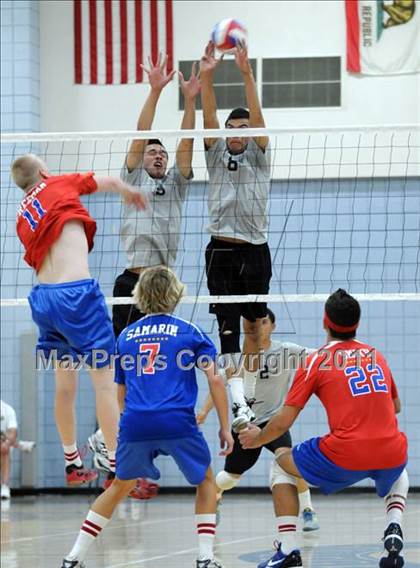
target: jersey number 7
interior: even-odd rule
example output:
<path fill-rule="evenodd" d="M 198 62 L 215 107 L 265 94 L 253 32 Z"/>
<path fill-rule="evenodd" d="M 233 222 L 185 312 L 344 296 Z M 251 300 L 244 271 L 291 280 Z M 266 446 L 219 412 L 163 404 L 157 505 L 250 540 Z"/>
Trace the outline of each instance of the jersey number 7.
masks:
<path fill-rule="evenodd" d="M 142 373 L 147 374 L 155 374 L 156 369 L 155 368 L 155 361 L 156 357 L 160 350 L 160 343 L 145 343 L 140 345 L 140 353 L 144 353 L 147 354 L 147 361 L 143 368 L 142 364 Z"/>

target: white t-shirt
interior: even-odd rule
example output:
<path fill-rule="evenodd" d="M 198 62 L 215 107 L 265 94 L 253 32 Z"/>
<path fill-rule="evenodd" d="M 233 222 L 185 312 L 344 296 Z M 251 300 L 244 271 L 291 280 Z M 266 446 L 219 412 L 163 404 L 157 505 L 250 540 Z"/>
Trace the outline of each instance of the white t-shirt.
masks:
<path fill-rule="evenodd" d="M 1 415 L 1 433 L 5 433 L 8 429 L 17 429 L 18 425 L 17 422 L 16 413 L 14 409 L 9 405 L 1 400 L 1 411 L 0 409 Z"/>
<path fill-rule="evenodd" d="M 264 361 L 263 367 L 259 372 L 255 386 L 248 385 L 246 378 L 244 381 L 244 390 L 246 398 L 255 400 L 252 406 L 256 418 L 254 424 L 258 425 L 269 421 L 282 407 L 296 370 L 305 361 L 307 356 L 316 350 L 293 343 L 289 342 L 272 341 L 269 349 L 263 353 Z"/>

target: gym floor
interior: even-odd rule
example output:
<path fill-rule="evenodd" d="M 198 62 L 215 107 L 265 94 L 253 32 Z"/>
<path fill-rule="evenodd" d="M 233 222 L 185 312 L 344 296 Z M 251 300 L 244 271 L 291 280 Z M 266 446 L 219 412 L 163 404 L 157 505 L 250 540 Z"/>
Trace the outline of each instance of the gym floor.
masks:
<path fill-rule="evenodd" d="M 87 568 L 161 567 L 180 568 L 195 568 L 196 542 L 193 510 L 194 500 L 192 495 L 161 495 L 150 501 L 126 500 L 117 510 L 112 521 L 93 545 L 86 559 Z M 10 502 L 2 501 L 1 528 L 1 565 L 5 568 L 60 568 L 62 558 L 70 549 L 94 497 L 44 495 L 37 497 L 13 497 Z M 300 540 L 304 568 L 364 568 L 377 567 L 382 548 L 380 540 L 384 529 L 384 503 L 373 494 L 352 493 L 329 497 L 314 495 L 313 500 L 321 526 L 319 531 L 303 534 Z M 217 557 L 222 561 L 224 568 L 239 568 L 254 567 L 273 553 L 272 542 L 277 539 L 270 495 L 240 495 L 232 492 L 224 497 L 217 539 Z M 403 525 L 405 541 L 405 568 L 420 567 L 420 494 L 410 494 Z"/>

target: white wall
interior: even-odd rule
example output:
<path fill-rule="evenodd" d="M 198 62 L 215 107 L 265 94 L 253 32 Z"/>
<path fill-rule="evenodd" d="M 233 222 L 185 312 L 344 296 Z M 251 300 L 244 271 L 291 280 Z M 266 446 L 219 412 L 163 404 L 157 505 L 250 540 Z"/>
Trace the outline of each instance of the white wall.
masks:
<path fill-rule="evenodd" d="M 345 28 L 344 1 L 278 1 L 214 2 L 174 0 L 174 60 L 199 58 L 215 22 L 225 17 L 239 16 L 249 30 L 250 55 L 254 57 L 323 56 L 341 56 L 343 64 L 342 109 L 324 109 L 266 110 L 265 115 L 268 126 L 275 126 L 372 125 L 411 123 L 419 120 L 418 102 L 420 98 L 419 75 L 411 75 L 380 77 L 353 77 L 345 72 Z M 41 0 L 41 131 L 121 130 L 134 128 L 139 110 L 148 90 L 147 85 L 103 86 L 88 86 L 74 85 L 73 70 L 73 2 Z M 176 82 L 164 89 L 154 128 L 179 128 L 181 113 L 177 110 L 178 98 Z M 201 116 L 197 124 L 201 127 Z"/>

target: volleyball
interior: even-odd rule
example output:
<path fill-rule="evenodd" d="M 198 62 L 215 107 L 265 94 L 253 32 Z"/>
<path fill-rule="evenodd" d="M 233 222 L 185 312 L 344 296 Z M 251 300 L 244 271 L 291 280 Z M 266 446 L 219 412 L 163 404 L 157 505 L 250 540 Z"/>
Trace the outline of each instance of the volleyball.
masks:
<path fill-rule="evenodd" d="M 247 31 L 243 24 L 236 19 L 229 18 L 219 21 L 214 27 L 212 31 L 211 38 L 212 41 L 218 50 L 224 52 L 230 52 L 238 45 L 247 45 Z"/>

